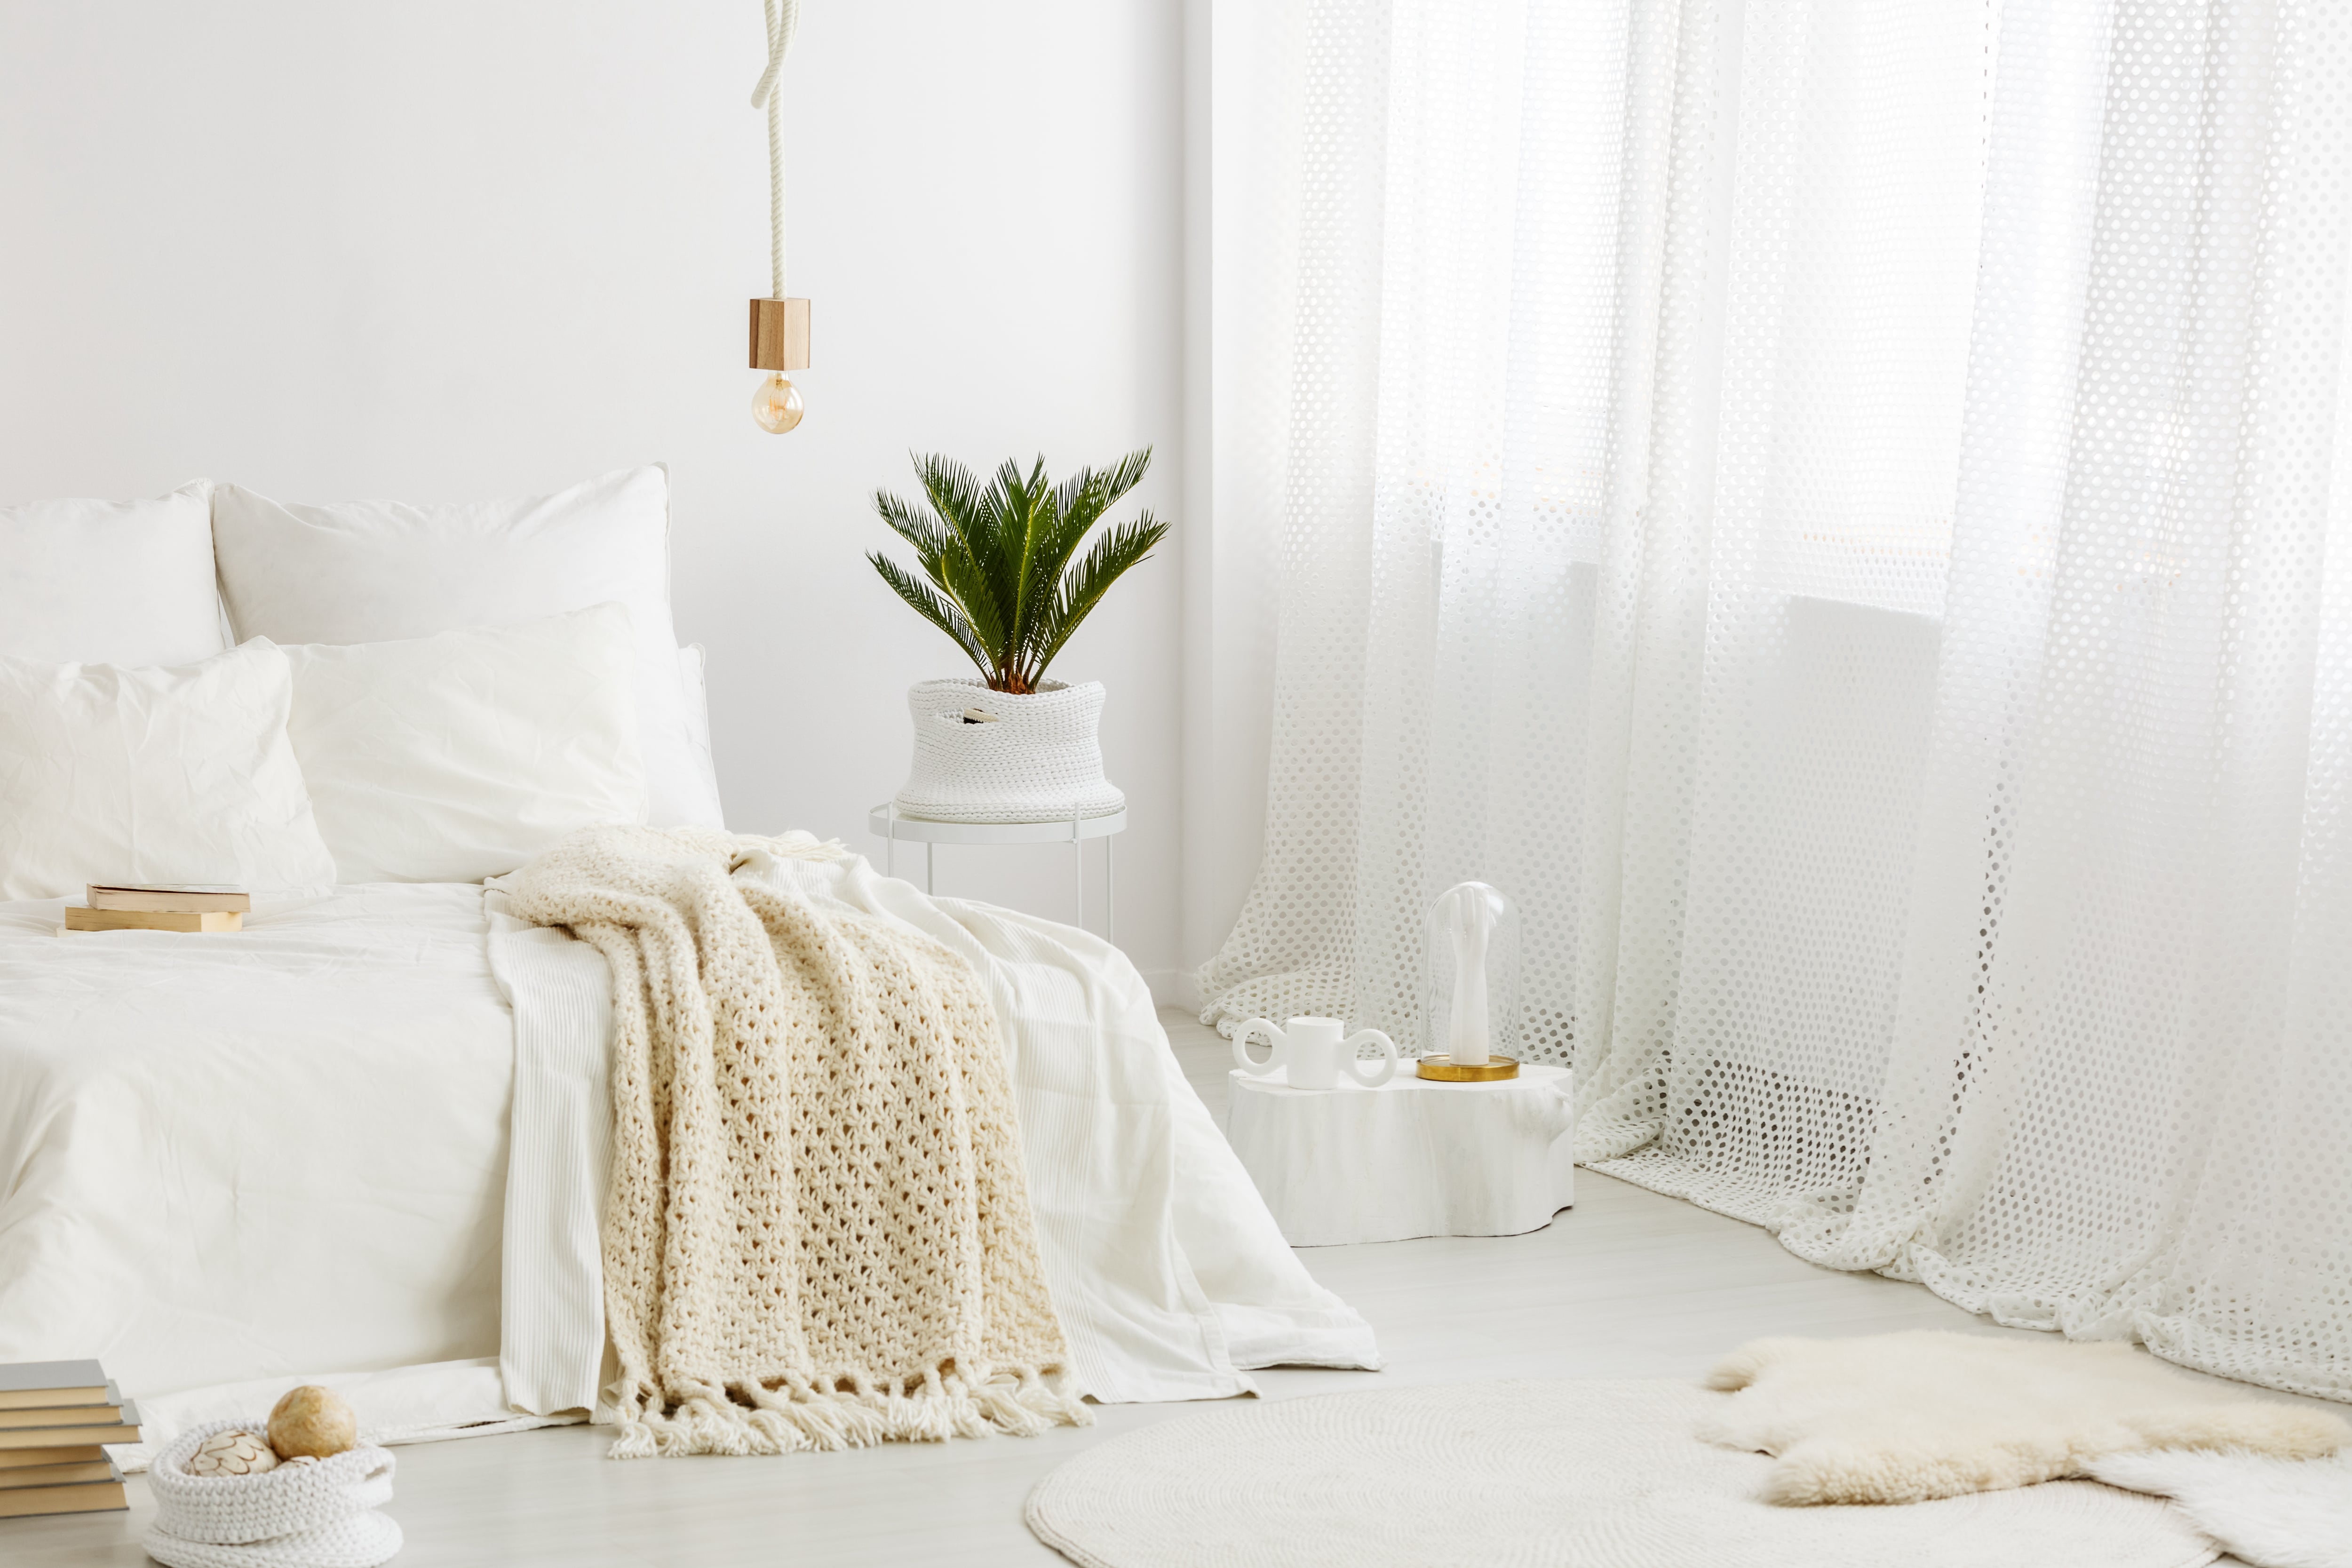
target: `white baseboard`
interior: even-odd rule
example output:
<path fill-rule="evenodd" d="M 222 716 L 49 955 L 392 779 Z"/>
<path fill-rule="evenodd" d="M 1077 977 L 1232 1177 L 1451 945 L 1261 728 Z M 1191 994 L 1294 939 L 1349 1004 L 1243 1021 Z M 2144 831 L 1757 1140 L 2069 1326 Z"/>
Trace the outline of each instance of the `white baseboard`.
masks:
<path fill-rule="evenodd" d="M 1154 1001 L 1158 1006 L 1181 1008 L 1197 1015 L 1202 1004 L 1197 972 L 1168 969 L 1142 972 Z"/>

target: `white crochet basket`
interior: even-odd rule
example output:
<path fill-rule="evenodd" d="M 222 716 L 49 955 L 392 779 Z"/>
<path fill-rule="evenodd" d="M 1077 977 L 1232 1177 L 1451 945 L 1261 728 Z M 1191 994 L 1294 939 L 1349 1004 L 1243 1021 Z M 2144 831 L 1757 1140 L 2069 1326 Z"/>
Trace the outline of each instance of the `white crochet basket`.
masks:
<path fill-rule="evenodd" d="M 399 1552 L 403 1538 L 397 1523 L 375 1510 L 393 1496 L 394 1455 L 378 1446 L 364 1445 L 311 1464 L 284 1464 L 262 1473 L 239 1476 L 194 1476 L 184 1468 L 205 1439 L 220 1431 L 254 1429 L 251 1422 L 233 1419 L 205 1423 L 180 1434 L 154 1458 L 147 1476 L 157 1515 L 142 1543 L 149 1555 L 172 1568 L 374 1568 Z"/>
<path fill-rule="evenodd" d="M 947 822 L 1030 823 L 1108 816 L 1124 808 L 1124 794 L 1105 778 L 1097 729 L 1107 693 L 1099 681 L 1069 686 L 1049 681 L 1035 693 L 1016 695 L 993 691 L 975 677 L 919 682 L 908 694 L 916 735 L 911 775 L 895 799 L 898 812 L 907 816 Z M 994 721 L 970 722 L 966 709 L 988 712 Z"/>

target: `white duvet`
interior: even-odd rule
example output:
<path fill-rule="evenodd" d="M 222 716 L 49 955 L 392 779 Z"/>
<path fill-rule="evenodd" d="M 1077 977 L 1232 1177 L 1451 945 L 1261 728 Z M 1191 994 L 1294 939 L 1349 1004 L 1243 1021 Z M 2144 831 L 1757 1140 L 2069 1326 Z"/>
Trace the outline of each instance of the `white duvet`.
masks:
<path fill-rule="evenodd" d="M 0 1362 L 97 1356 L 145 1414 L 151 1445 L 186 1422 L 245 1411 L 296 1380 L 348 1379 L 364 1421 L 386 1435 L 430 1436 L 472 1421 L 542 1419 L 592 1404 L 604 1356 L 594 1221 L 604 1174 L 606 973 L 593 949 L 503 918 L 481 887 L 373 885 L 260 907 L 233 937 L 133 932 L 57 934 L 59 902 L 0 904 Z M 987 980 L 1003 1030 L 1047 1271 L 1085 1388 L 1106 1402 L 1202 1398 L 1246 1391 L 1245 1368 L 1286 1363 L 1377 1365 L 1370 1329 L 1301 1268 L 1172 1058 L 1139 976 L 1118 951 L 1081 931 L 987 906 L 931 899 L 856 860 L 762 864 L 812 896 L 898 915 L 968 953 Z"/>

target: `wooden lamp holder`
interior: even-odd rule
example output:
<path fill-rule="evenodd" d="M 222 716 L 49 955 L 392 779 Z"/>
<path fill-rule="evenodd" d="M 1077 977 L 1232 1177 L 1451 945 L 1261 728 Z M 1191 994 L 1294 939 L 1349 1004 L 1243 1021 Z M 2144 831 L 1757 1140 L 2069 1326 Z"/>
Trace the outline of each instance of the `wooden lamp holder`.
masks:
<path fill-rule="evenodd" d="M 756 370 L 787 372 L 809 367 L 810 300 L 789 297 L 785 299 L 752 299 L 750 302 L 750 367 Z"/>

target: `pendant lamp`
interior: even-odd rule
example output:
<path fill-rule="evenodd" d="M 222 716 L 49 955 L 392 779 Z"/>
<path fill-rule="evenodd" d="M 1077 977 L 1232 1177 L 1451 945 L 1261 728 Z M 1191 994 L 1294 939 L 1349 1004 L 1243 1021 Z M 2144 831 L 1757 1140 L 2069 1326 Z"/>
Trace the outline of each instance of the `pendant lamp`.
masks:
<path fill-rule="evenodd" d="M 769 50 L 766 66 L 751 98 L 752 105 L 766 111 L 770 173 L 772 296 L 750 300 L 750 366 L 768 373 L 755 392 L 751 409 L 756 422 L 770 434 L 784 434 L 799 426 L 804 412 L 802 395 L 785 373 L 809 366 L 810 300 L 784 297 L 784 198 L 777 77 L 796 27 L 798 0 L 764 0 Z"/>

